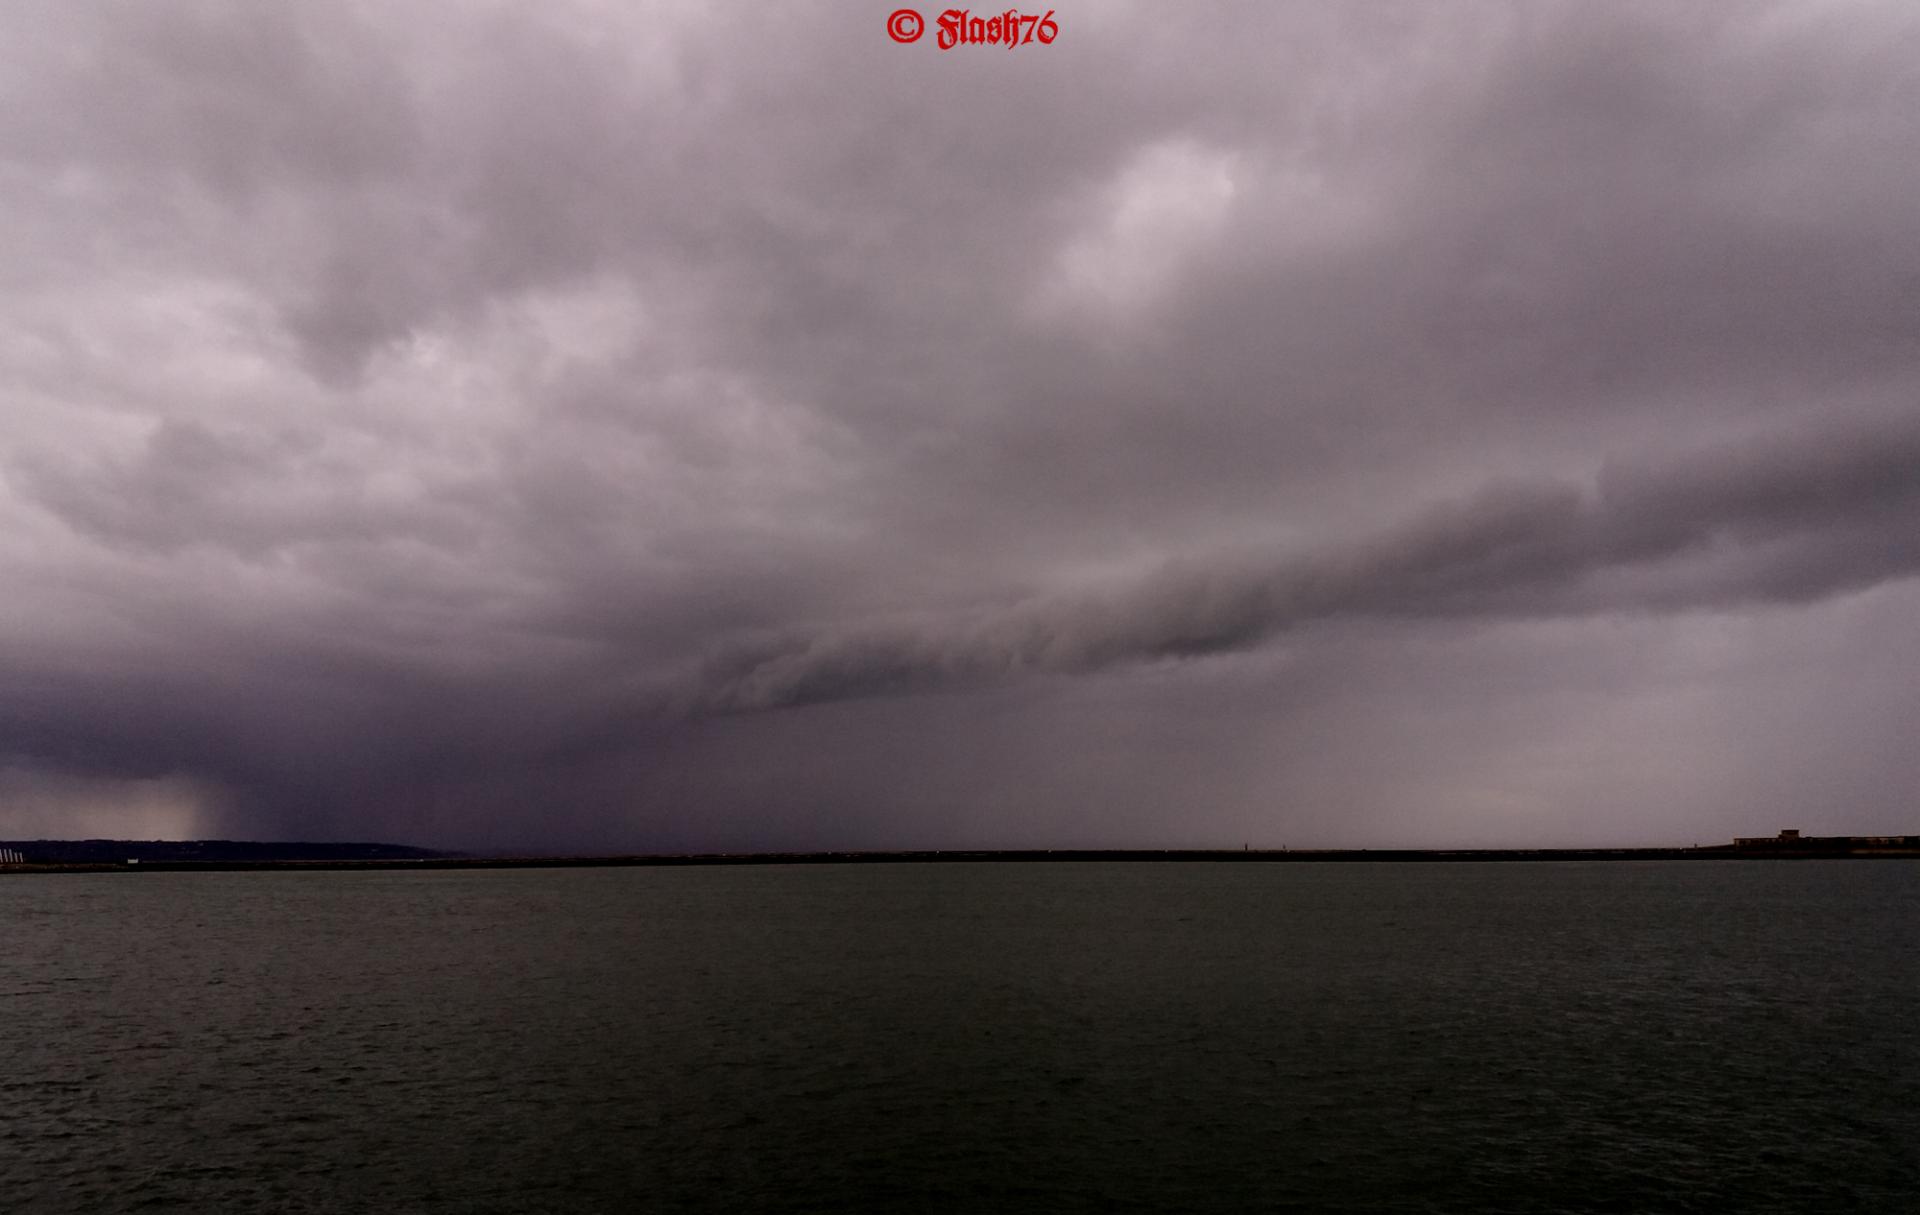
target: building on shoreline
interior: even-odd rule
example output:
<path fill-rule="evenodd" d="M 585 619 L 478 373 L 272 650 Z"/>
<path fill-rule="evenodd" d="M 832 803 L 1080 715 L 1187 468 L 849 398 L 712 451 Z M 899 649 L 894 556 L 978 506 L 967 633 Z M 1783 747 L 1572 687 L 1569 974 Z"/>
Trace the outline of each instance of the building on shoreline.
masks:
<path fill-rule="evenodd" d="M 1734 847 L 1740 849 L 1816 849 L 1826 851 L 1868 849 L 1909 849 L 1920 848 L 1920 835 L 1880 836 L 1839 836 L 1829 837 L 1807 836 L 1797 829 L 1785 829 L 1771 837 L 1735 837 Z"/>

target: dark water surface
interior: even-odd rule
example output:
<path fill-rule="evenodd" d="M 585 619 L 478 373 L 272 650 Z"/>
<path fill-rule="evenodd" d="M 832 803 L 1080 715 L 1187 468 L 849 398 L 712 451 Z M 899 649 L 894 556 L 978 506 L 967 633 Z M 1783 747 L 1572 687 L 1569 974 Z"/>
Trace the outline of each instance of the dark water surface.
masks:
<path fill-rule="evenodd" d="M 1920 1211 L 1920 861 L 1579 864 L 979 864 L 504 871 L 64 875 L 0 879 L 0 1209 L 25 1212 L 224 1211 L 454 1212 L 743 1210 Z"/>

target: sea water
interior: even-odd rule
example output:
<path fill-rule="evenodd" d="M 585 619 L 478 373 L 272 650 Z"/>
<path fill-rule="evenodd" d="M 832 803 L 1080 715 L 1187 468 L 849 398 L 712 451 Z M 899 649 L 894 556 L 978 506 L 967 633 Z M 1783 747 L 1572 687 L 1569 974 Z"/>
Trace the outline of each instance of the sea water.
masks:
<path fill-rule="evenodd" d="M 987 863 L 476 871 L 43 875 L 0 878 L 0 1209 L 23 1212 L 1162 1211 L 1915 1211 L 1920 1199 L 1920 861 L 1433 864 Z"/>

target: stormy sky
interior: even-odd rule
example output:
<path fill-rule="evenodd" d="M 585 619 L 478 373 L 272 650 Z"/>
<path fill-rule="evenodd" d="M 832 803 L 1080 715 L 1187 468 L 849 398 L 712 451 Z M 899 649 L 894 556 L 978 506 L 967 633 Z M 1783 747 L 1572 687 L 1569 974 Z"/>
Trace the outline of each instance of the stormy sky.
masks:
<path fill-rule="evenodd" d="M 369 839 L 506 850 L 815 847 L 1686 844 L 1793 827 L 1822 834 L 1920 831 L 1920 7 L 1907 3 L 1066 4 L 1052 46 L 939 48 L 887 37 L 891 4 L 18 0 L 0 60 L 0 835 Z"/>

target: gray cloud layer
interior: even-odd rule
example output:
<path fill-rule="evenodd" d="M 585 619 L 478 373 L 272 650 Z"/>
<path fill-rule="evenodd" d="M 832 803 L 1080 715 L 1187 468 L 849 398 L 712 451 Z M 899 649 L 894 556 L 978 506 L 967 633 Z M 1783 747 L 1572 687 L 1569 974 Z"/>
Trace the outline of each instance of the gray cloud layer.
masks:
<path fill-rule="evenodd" d="M 1063 10 L 1054 47 L 947 53 L 885 39 L 885 7 L 197 3 L 29 3 L 0 61 L 0 636 L 0 828 L 368 835 L 481 846 L 1671 840 L 1777 827 L 1908 831 L 1920 773 L 1898 724 L 1920 718 L 1913 639 L 1920 455 L 1920 93 L 1911 5 L 1387 5 L 1094 5 Z"/>
<path fill-rule="evenodd" d="M 1808 601 L 1910 577 L 1920 570 L 1920 425 L 1911 422 L 1707 452 L 1652 468 L 1607 468 L 1594 488 L 1557 483 L 1505 484 L 1352 547 L 1277 562 L 1181 563 L 1139 586 L 1115 594 L 1035 602 L 972 619 L 824 632 L 774 644 L 765 652 L 718 663 L 694 701 L 700 709 L 765 709 L 1041 671 L 1091 671 L 1120 662 L 1244 649 L 1303 623 L 1354 617 L 1545 617 L 1617 611 L 1732 610 Z"/>

